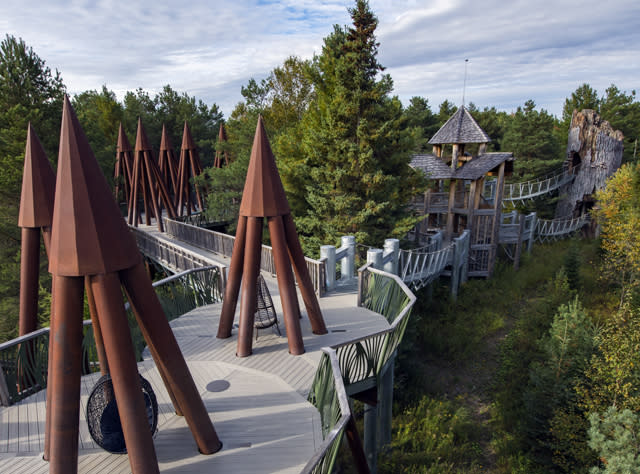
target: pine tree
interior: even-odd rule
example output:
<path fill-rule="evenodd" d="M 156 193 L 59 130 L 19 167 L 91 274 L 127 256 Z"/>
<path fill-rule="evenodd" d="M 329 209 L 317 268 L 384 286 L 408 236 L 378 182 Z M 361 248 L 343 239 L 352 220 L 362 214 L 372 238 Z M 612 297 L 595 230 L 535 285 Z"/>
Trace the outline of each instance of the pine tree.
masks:
<path fill-rule="evenodd" d="M 355 235 L 357 242 L 379 246 L 384 238 L 402 236 L 415 222 L 407 206 L 409 199 L 423 184 L 420 176 L 408 166 L 412 144 L 410 133 L 403 125 L 403 113 L 401 104 L 397 97 L 390 97 L 393 84 L 390 76 L 382 73 L 384 69 L 377 60 L 378 45 L 374 33 L 378 22 L 366 0 L 358 0 L 354 8 L 349 9 L 354 26 L 343 28 L 335 26 L 332 34 L 325 39 L 322 54 L 316 58 L 317 71 L 314 78 L 316 96 L 303 120 L 303 137 L 302 146 L 307 174 L 305 198 L 308 211 L 296 221 L 308 248 L 335 243 L 341 234 Z"/>

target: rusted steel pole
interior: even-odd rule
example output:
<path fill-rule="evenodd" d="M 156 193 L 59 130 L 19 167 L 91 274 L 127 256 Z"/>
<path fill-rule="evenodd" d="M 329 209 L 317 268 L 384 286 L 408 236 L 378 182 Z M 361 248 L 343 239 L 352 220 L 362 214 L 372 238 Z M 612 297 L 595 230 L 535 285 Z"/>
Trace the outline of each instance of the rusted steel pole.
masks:
<path fill-rule="evenodd" d="M 53 360 L 49 361 L 53 368 L 51 384 L 48 390 L 47 411 L 51 411 L 49 438 L 50 449 L 49 456 L 51 474 L 77 474 L 80 398 L 80 387 L 82 352 L 82 331 L 84 278 L 54 275 L 56 296 L 54 300 L 53 316 L 56 320 L 50 342 L 53 346 Z"/>
<path fill-rule="evenodd" d="M 236 310 L 238 297 L 241 285 L 243 265 L 244 263 L 244 252 L 246 237 L 247 218 L 244 216 L 239 216 L 235 239 L 232 254 L 227 283 L 225 291 L 217 335 L 218 338 L 230 338 Z"/>
<path fill-rule="evenodd" d="M 271 240 L 278 284 L 283 310 L 289 348 L 289 352 L 293 355 L 299 355 L 305 352 L 300 323 L 300 312 L 294 280 L 290 262 L 287 251 L 287 241 L 285 235 L 285 231 L 281 216 L 268 217 L 268 224 Z"/>
<path fill-rule="evenodd" d="M 90 315 L 92 322 L 93 333 L 100 367 L 100 371 L 102 375 L 109 374 L 109 367 L 102 336 L 102 332 L 94 296 L 91 286 L 91 280 L 88 275 L 85 279 L 85 288 Z"/>
<path fill-rule="evenodd" d="M 263 223 L 263 217 L 247 217 L 247 225 L 243 271 L 243 289 L 241 299 L 236 357 L 245 357 L 251 355 L 252 351 L 252 343 L 254 320 L 257 301 L 257 278 L 260 270 L 261 250 L 261 242 Z"/>
<path fill-rule="evenodd" d="M 35 228 L 23 227 L 21 231 L 21 255 L 20 278 L 20 297 L 19 320 L 19 335 L 22 336 L 37 329 L 37 317 L 39 280 L 40 244 L 40 228 Z"/>
<path fill-rule="evenodd" d="M 156 366 L 173 405 L 175 413 L 179 416 L 183 416 L 183 413 L 176 398 L 174 394 L 169 380 L 165 372 L 165 367 L 161 364 L 156 364 Z M 149 336 L 144 327 L 140 326 L 139 327 L 143 336 L 143 337 L 147 343 L 151 354 L 154 361 L 160 360 L 156 350 L 155 345 Z"/>
<path fill-rule="evenodd" d="M 105 346 L 111 369 L 111 376 L 131 468 L 133 474 L 159 474 L 158 465 L 136 363 L 133 344 L 129 335 L 127 317 L 122 303 L 120 283 L 117 273 L 89 276 L 90 284 L 102 330 Z"/>
<path fill-rule="evenodd" d="M 119 273 L 129 301 L 134 311 L 138 323 L 148 338 L 147 343 L 153 342 L 156 349 L 156 364 L 161 367 L 168 379 L 170 386 L 183 413 L 201 453 L 206 454 L 212 454 L 218 451 L 222 446 L 202 401 L 174 335 L 164 315 L 162 308 L 142 263 L 121 271 Z"/>
<path fill-rule="evenodd" d="M 286 240 L 289 254 L 307 312 L 310 322 L 313 334 L 325 334 L 328 332 L 325 325 L 317 298 L 315 294 L 302 249 L 299 240 L 292 214 L 288 214 L 282 217 L 284 223 Z"/>

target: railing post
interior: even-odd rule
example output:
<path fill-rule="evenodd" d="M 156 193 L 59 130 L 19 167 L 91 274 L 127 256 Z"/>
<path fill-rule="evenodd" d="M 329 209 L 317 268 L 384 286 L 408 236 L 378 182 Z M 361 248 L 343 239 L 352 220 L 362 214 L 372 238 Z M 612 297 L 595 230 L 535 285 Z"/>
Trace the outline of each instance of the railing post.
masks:
<path fill-rule="evenodd" d="M 537 215 L 534 211 L 531 215 L 532 216 L 530 225 L 531 225 L 530 237 L 527 244 L 527 253 L 530 254 L 532 250 L 533 245 L 535 238 L 535 234 L 537 227 Z"/>
<path fill-rule="evenodd" d="M 383 251 L 379 249 L 369 249 L 367 252 L 367 263 L 371 264 L 372 267 L 377 269 L 382 270 L 383 266 Z"/>
<path fill-rule="evenodd" d="M 355 250 L 356 244 L 354 236 L 342 236 L 341 239 L 341 248 L 347 247 L 347 252 L 346 256 L 341 259 L 341 278 L 345 281 L 353 278 L 355 274 Z"/>
<path fill-rule="evenodd" d="M 387 257 L 388 255 L 392 255 L 391 259 L 386 263 L 384 265 L 384 271 L 397 275 L 398 273 L 398 261 L 400 249 L 400 241 L 397 239 L 386 239 L 384 243 L 384 252 L 383 257 Z"/>
<path fill-rule="evenodd" d="M 462 254 L 462 249 L 460 241 L 461 237 L 454 239 L 454 244 L 452 264 L 451 273 L 451 287 L 450 292 L 453 300 L 457 300 L 458 288 L 460 281 L 460 261 Z"/>
<path fill-rule="evenodd" d="M 325 259 L 325 271 L 326 285 L 327 291 L 333 290 L 335 286 L 336 260 L 336 250 L 335 246 L 329 245 L 323 245 L 320 249 L 320 253 L 321 259 Z"/>

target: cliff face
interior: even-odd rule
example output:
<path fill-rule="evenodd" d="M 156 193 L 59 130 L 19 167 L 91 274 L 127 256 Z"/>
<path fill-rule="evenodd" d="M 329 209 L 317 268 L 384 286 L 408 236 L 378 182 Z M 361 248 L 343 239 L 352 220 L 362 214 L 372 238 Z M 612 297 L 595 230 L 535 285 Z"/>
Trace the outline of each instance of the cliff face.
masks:
<path fill-rule="evenodd" d="M 556 208 L 556 218 L 576 217 L 592 207 L 595 191 L 604 187 L 607 178 L 613 174 L 621 165 L 623 149 L 623 135 L 621 131 L 615 130 L 593 110 L 586 109 L 581 111 L 574 110 L 569 131 L 566 166 L 575 172 L 575 180 L 560 190 L 561 197 Z"/>

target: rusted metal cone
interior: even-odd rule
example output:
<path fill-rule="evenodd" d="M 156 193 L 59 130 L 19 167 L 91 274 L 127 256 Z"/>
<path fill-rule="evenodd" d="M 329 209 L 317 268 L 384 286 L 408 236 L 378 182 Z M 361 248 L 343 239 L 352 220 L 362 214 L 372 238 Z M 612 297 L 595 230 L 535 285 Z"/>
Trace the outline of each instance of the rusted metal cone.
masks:
<path fill-rule="evenodd" d="M 227 150 L 216 150 L 213 167 L 217 168 L 221 168 L 223 165 L 222 161 L 224 157 L 224 164 L 225 166 L 229 164 L 229 158 Z M 219 129 L 218 145 L 227 141 L 226 131 L 222 122 Z"/>
<path fill-rule="evenodd" d="M 239 213 L 238 228 L 218 331 L 218 338 L 230 337 L 241 280 L 243 291 L 241 303 L 237 356 L 251 355 L 253 322 L 256 303 L 255 287 L 260 266 L 260 252 L 259 241 L 262 230 L 262 219 L 267 217 L 270 233 L 290 352 L 295 355 L 304 353 L 304 348 L 299 320 L 300 313 L 291 266 L 293 264 L 314 333 L 323 334 L 327 332 L 311 282 L 291 216 L 290 210 L 263 124 L 262 117 L 259 117 Z"/>
<path fill-rule="evenodd" d="M 121 189 L 124 189 L 124 198 L 128 205 L 130 198 L 133 160 L 132 155 L 132 149 L 125 132 L 122 124 L 120 122 L 118 136 L 116 158 L 114 173 L 114 183 L 115 181 L 114 196 L 119 202 Z"/>
<path fill-rule="evenodd" d="M 195 209 L 196 203 L 192 202 L 191 192 L 190 179 L 202 173 L 202 167 L 198 156 L 197 149 L 186 120 L 184 126 L 180 157 L 178 169 L 178 190 L 176 198 L 176 207 L 179 215 L 183 216 L 183 208 L 186 208 L 186 215 L 190 215 Z M 198 187 L 194 185 L 197 205 L 201 211 L 203 208 L 203 202 Z"/>
<path fill-rule="evenodd" d="M 20 206 L 18 220 L 18 226 L 22 228 L 21 251 L 19 334 L 19 336 L 37 330 L 37 316 L 40 245 L 40 228 L 50 229 L 52 222 L 53 209 L 55 190 L 55 175 L 43 148 L 31 124 L 29 124 L 27 134 Z"/>
<path fill-rule="evenodd" d="M 129 332 L 120 285 L 125 287 L 153 354 L 163 380 L 169 380 L 168 390 L 177 401 L 185 415 L 202 452 L 213 452 L 220 448 L 220 443 L 161 308 L 144 267 L 133 236 L 123 220 L 69 102 L 65 96 L 51 246 L 50 270 L 54 275 L 54 305 L 52 327 L 53 342 L 50 399 L 46 409 L 51 412 L 51 427 L 49 431 L 51 473 L 77 473 L 79 391 L 82 330 L 82 288 L 86 276 L 104 345 L 129 455 L 132 472 L 136 474 L 150 474 L 159 472 L 139 382 L 132 342 L 129 337 L 122 337 Z"/>

